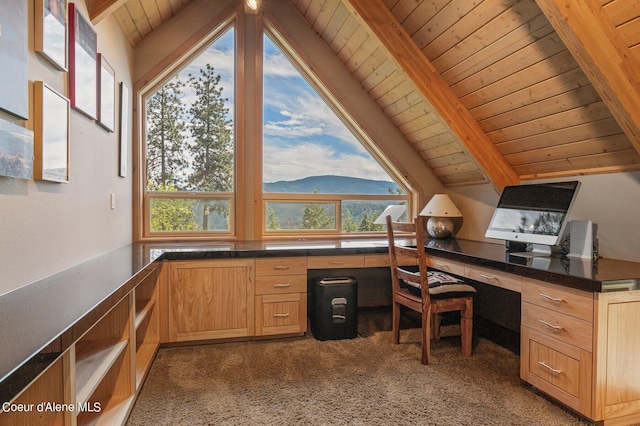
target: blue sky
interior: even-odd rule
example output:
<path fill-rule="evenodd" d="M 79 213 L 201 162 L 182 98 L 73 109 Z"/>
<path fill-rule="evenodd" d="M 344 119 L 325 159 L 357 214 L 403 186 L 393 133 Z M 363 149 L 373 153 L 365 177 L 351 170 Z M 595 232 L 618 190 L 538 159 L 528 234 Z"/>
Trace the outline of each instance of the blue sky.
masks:
<path fill-rule="evenodd" d="M 338 175 L 380 180 L 392 180 L 347 128 L 271 41 L 264 37 L 264 129 L 263 174 L 265 182 L 291 180 L 320 175 Z M 199 76 L 199 69 L 207 63 L 212 64 L 217 72 L 222 76 L 223 96 L 229 99 L 229 111 L 233 114 L 233 30 L 230 30 L 197 58 L 179 75 L 186 82 L 188 72 Z"/>

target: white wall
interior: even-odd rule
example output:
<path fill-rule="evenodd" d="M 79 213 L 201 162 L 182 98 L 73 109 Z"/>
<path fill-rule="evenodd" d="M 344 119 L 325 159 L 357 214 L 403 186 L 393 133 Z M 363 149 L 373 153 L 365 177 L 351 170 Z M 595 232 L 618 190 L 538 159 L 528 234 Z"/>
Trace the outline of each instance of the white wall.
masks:
<path fill-rule="evenodd" d="M 70 183 L 64 184 L 0 177 L 0 294 L 25 285 L 127 244 L 131 241 L 132 216 L 131 147 L 129 147 L 129 170 L 127 178 L 118 177 L 118 133 L 109 133 L 89 119 L 72 109 L 70 115 Z M 117 82 L 123 81 L 131 88 L 133 61 L 133 50 L 114 18 L 109 17 L 95 26 L 98 36 L 98 48 L 115 70 Z M 33 81 L 43 81 L 56 90 L 68 97 L 67 74 L 56 70 L 34 52 L 34 2 L 29 1 L 28 31 L 29 37 L 29 55 L 28 59 L 30 104 L 30 120 L 25 122 L 0 111 L 0 118 L 33 130 Z M 112 192 L 116 195 L 116 209 L 110 210 L 109 197 Z M 75 3 L 84 16 L 88 16 L 83 2 Z"/>
<path fill-rule="evenodd" d="M 591 220 L 596 227 L 596 236 L 598 240 L 599 254 L 604 257 L 640 262 L 640 217 L 638 213 L 640 206 L 640 172 L 633 172 L 573 177 L 554 180 L 559 181 L 577 180 L 581 181 L 581 188 L 569 218 L 571 220 Z M 488 185 L 453 188 L 448 192 L 463 214 L 465 223 L 457 237 L 485 241 L 484 233 L 500 196 Z M 542 181 L 526 182 L 527 183 L 550 182 L 550 180 Z"/>

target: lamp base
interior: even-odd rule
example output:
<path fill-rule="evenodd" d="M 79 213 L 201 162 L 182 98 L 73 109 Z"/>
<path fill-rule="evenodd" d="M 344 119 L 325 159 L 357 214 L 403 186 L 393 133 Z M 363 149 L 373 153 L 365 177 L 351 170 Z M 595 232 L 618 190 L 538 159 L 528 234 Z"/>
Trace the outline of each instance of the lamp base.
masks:
<path fill-rule="evenodd" d="M 431 217 L 427 220 L 426 229 L 429 236 L 433 238 L 448 238 L 455 234 L 454 233 L 455 228 L 453 220 L 451 218 L 441 217 Z"/>

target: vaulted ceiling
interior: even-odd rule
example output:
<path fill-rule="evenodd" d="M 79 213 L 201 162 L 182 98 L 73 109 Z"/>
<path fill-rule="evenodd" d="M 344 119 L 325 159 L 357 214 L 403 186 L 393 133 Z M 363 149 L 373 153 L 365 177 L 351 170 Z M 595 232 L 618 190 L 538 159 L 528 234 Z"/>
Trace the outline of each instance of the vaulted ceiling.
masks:
<path fill-rule="evenodd" d="M 442 182 L 446 186 L 491 182 L 496 188 L 530 179 L 640 170 L 640 2 L 633 0 L 289 0 L 396 126 Z M 112 13 L 133 46 L 189 4 L 191 0 L 86 0 L 94 24 Z M 262 0 L 267 8 L 269 2 L 286 0 Z"/>

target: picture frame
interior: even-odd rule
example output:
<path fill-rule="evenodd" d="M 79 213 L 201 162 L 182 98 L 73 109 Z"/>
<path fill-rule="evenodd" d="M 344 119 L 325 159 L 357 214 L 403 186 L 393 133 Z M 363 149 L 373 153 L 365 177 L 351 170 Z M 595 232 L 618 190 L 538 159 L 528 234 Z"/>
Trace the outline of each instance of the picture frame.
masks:
<path fill-rule="evenodd" d="M 98 83 L 97 74 L 97 34 L 90 24 L 75 7 L 75 3 L 69 3 L 68 7 L 69 37 L 69 98 L 71 107 L 92 119 L 97 119 L 97 96 Z"/>
<path fill-rule="evenodd" d="M 10 114 L 21 119 L 28 120 L 29 116 L 29 91 L 28 68 L 28 40 L 27 29 L 29 28 L 27 16 L 27 6 L 29 2 L 22 0 L 1 0 L 0 6 L 0 108 Z"/>
<path fill-rule="evenodd" d="M 70 101 L 64 96 L 41 81 L 35 81 L 34 86 L 34 131 L 35 135 L 34 154 L 34 179 L 63 183 L 69 182 L 69 125 Z"/>
<path fill-rule="evenodd" d="M 33 179 L 33 154 L 34 136 L 33 131 L 7 121 L 0 119 L 0 176 L 24 179 Z"/>
<path fill-rule="evenodd" d="M 67 24 L 67 16 L 68 4 L 67 0 L 35 0 L 35 28 L 34 49 L 60 71 L 67 71 L 68 63 Z"/>
<path fill-rule="evenodd" d="M 119 177 L 126 177 L 128 164 L 127 157 L 129 142 L 129 95 L 129 88 L 122 82 L 120 82 L 119 87 L 120 96 L 119 115 Z"/>
<path fill-rule="evenodd" d="M 98 106 L 99 104 L 97 119 L 98 123 L 104 128 L 110 132 L 115 132 L 115 107 L 116 85 L 115 72 L 108 62 L 102 54 L 98 54 L 98 80 L 99 84 L 98 97 Z"/>

